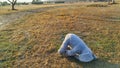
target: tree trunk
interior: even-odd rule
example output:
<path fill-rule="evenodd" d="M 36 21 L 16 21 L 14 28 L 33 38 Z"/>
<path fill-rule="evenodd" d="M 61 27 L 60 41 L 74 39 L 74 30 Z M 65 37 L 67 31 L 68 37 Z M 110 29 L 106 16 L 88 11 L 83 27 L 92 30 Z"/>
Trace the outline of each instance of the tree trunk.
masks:
<path fill-rule="evenodd" d="M 115 0 L 112 0 L 112 4 L 115 4 Z"/>
<path fill-rule="evenodd" d="M 10 9 L 15 10 L 15 5 L 17 1 L 18 0 L 8 0 L 11 4 L 12 8 Z"/>
<path fill-rule="evenodd" d="M 15 6 L 14 8 L 15 4 L 12 4 L 12 10 L 15 10 Z"/>

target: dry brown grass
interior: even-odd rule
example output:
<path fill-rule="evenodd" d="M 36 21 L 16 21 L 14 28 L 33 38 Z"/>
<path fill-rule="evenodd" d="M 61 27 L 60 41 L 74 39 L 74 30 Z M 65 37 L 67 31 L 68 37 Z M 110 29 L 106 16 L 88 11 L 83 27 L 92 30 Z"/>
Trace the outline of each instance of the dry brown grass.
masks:
<path fill-rule="evenodd" d="M 41 5 L 35 5 L 29 4 L 31 5 L 15 5 L 15 9 L 17 10 L 11 10 L 11 6 L 0 6 L 0 15 L 3 14 L 7 14 L 17 12 L 29 10 L 32 9 L 30 10 L 35 9 L 48 7 L 58 6 L 68 5 L 70 4 L 47 4 L 43 5 L 45 4 Z"/>
<path fill-rule="evenodd" d="M 62 42 L 63 37 L 68 33 L 74 33 L 78 35 L 85 40 L 85 41 L 88 45 L 98 57 L 108 63 L 110 64 L 106 67 L 104 68 L 110 68 L 111 65 L 114 64 L 120 63 L 120 37 L 120 11 L 120 4 L 113 5 L 106 7 L 87 7 L 86 5 L 84 6 L 75 5 L 74 3 L 74 5 L 47 11 L 42 13 L 38 13 L 31 15 L 25 17 L 24 21 L 19 21 L 13 24 L 8 26 L 8 29 L 15 29 L 11 31 L 14 32 L 9 36 L 11 36 L 10 41 L 11 42 L 16 45 L 22 48 L 22 47 L 27 46 L 26 48 L 20 51 L 15 51 L 13 55 L 16 57 L 16 58 L 17 59 L 12 62 L 13 66 L 11 67 L 30 68 L 81 68 L 86 67 L 88 64 L 88 68 L 94 68 L 92 67 L 103 68 L 104 66 L 104 64 L 102 62 L 96 66 L 95 64 L 100 63 L 98 62 L 93 62 L 93 64 L 83 63 L 81 63 L 76 60 L 70 58 L 68 59 L 57 54 L 57 50 L 61 44 Z"/>

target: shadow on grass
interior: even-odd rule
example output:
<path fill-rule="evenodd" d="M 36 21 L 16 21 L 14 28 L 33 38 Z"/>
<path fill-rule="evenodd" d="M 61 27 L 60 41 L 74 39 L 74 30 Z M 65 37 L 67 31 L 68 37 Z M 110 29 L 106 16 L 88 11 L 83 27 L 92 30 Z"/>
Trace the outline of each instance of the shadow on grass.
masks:
<path fill-rule="evenodd" d="M 81 62 L 76 59 L 73 57 L 67 57 L 67 58 L 70 62 L 74 62 L 78 64 L 83 66 L 83 68 L 120 68 L 120 65 L 118 64 L 109 63 L 109 62 L 99 59 L 97 59 L 93 61 L 87 63 Z"/>

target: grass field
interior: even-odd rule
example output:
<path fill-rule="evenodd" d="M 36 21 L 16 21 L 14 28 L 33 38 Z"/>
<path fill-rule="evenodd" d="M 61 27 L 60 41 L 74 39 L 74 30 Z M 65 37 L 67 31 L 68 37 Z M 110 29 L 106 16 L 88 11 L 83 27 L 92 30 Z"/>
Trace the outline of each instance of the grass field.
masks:
<path fill-rule="evenodd" d="M 32 5 L 15 5 L 15 9 L 17 10 L 12 11 L 11 8 L 10 4 L 9 6 L 0 6 L 0 15 L 3 14 L 7 14 L 17 12 L 29 10 L 32 9 L 30 10 L 35 9 L 48 7 L 59 6 L 66 5 L 64 4 L 46 4 L 40 5 L 36 5 L 30 4 Z M 65 4 L 68 5 L 70 4 Z"/>
<path fill-rule="evenodd" d="M 120 8 L 120 4 L 109 5 L 101 4 L 95 4 L 91 3 L 93 4 L 78 5 L 75 4 L 67 6 L 60 8 L 49 10 L 45 12 L 36 13 L 31 15 L 26 16 L 21 20 L 16 21 L 9 25 L 6 25 L 6 28 L 0 30 L 0 67 L 17 68 L 119 68 L 120 64 L 120 14 Z M 67 33 L 74 33 L 81 37 L 88 45 L 97 56 L 98 60 L 90 62 L 91 63 L 83 63 L 71 57 L 64 57 L 57 54 L 57 51 L 61 44 L 64 38 Z"/>

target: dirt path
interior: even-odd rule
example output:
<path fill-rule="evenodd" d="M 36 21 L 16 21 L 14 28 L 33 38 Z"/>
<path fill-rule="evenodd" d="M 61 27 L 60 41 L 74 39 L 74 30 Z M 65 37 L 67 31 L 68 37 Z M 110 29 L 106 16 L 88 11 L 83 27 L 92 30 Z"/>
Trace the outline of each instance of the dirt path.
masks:
<path fill-rule="evenodd" d="M 42 12 L 52 9 L 63 7 L 64 6 L 55 6 L 53 7 L 46 7 L 32 10 L 28 10 L 19 12 L 12 13 L 3 15 L 0 15 L 0 28 L 3 28 L 5 25 L 20 19 L 25 16 L 31 14 L 39 12 Z"/>

